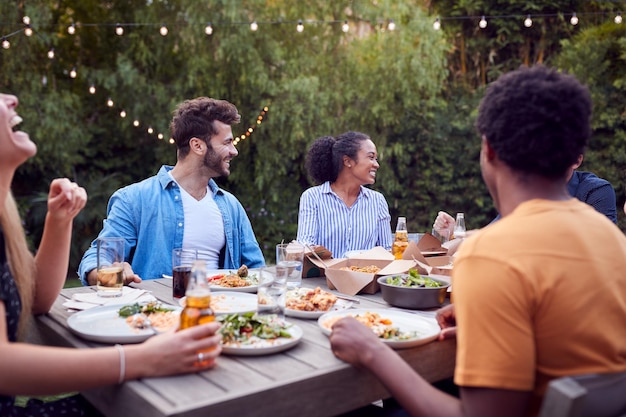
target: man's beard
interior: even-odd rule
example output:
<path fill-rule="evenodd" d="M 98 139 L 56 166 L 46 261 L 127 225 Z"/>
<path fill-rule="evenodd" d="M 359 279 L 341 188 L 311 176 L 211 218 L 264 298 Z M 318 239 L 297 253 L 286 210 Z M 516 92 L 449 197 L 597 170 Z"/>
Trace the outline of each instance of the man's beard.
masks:
<path fill-rule="evenodd" d="M 204 158 L 203 163 L 204 167 L 210 170 L 216 172 L 220 176 L 228 176 L 230 172 L 227 169 L 223 168 L 223 160 L 216 154 L 211 146 L 207 143 L 207 151 Z"/>

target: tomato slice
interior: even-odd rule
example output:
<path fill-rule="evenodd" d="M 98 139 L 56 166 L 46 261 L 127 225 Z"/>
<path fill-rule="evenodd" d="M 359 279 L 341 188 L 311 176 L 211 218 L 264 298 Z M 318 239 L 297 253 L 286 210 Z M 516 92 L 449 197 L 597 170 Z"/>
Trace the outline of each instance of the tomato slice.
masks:
<path fill-rule="evenodd" d="M 220 274 L 212 276 L 207 279 L 208 281 L 212 281 L 222 279 L 224 276 L 224 274 Z"/>

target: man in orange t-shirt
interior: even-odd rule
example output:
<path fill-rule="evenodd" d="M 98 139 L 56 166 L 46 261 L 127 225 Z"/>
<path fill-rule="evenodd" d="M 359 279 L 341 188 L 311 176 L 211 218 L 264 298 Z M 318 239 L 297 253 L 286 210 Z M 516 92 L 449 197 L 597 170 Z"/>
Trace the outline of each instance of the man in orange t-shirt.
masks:
<path fill-rule="evenodd" d="M 454 334 L 458 323 L 457 362 L 454 380 L 460 388 L 460 400 L 437 390 L 424 380 L 389 347 L 380 342 L 371 331 L 350 317 L 334 323 L 330 341 L 336 357 L 373 372 L 408 413 L 414 416 L 442 416 L 519 417 L 537 415 L 548 381 L 564 375 L 626 371 L 626 237 L 612 222 L 589 206 L 571 197 L 566 189 L 571 167 L 583 153 L 590 135 L 591 100 L 588 90 L 573 77 L 541 66 L 514 71 L 505 75 L 489 86 L 480 105 L 476 126 L 481 136 L 480 164 L 483 177 L 502 219 L 468 238 L 459 251 L 452 277 L 455 303 L 438 313 L 443 337 Z"/>

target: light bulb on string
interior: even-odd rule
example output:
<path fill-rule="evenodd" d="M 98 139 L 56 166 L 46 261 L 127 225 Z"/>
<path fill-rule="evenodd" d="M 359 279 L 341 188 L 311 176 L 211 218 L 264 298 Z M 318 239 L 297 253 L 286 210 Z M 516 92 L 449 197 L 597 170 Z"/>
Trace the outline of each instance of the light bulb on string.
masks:
<path fill-rule="evenodd" d="M 161 140 L 165 137 L 164 136 L 162 133 L 158 133 L 157 136 L 158 139 Z"/>
<path fill-rule="evenodd" d="M 24 30 L 25 36 L 29 37 L 32 36 L 33 32 L 33 30 L 29 23 L 27 24 Z"/>
<path fill-rule="evenodd" d="M 487 21 L 484 15 L 481 18 L 480 22 L 479 20 L 479 26 L 482 30 L 483 29 L 487 27 Z"/>
<path fill-rule="evenodd" d="M 70 70 L 69 74 L 72 79 L 75 79 L 77 76 L 77 72 L 76 67 L 73 67 L 72 70 Z"/>
<path fill-rule="evenodd" d="M 347 20 L 345 20 L 342 26 L 342 30 L 345 34 L 346 33 L 349 31 L 349 25 Z"/>
<path fill-rule="evenodd" d="M 441 23 L 439 18 L 436 18 L 434 23 L 433 24 L 433 29 L 436 30 L 440 30 L 441 28 Z"/>
<path fill-rule="evenodd" d="M 124 34 L 124 28 L 119 24 L 117 24 L 115 30 L 116 35 L 121 36 Z"/>
<path fill-rule="evenodd" d="M 209 36 L 213 34 L 213 28 L 210 22 L 206 24 L 205 30 L 205 34 Z"/>
<path fill-rule="evenodd" d="M 524 26 L 528 28 L 530 28 L 531 27 L 533 23 L 530 15 L 527 15 L 526 19 L 524 21 Z"/>
<path fill-rule="evenodd" d="M 162 36 L 167 36 L 168 32 L 168 28 L 164 25 L 162 25 L 159 31 Z"/>
<path fill-rule="evenodd" d="M 138 127 L 140 123 L 139 120 L 135 119 L 133 122 L 133 126 Z"/>
<path fill-rule="evenodd" d="M 114 103 L 112 99 L 110 97 L 108 98 L 106 103 L 108 107 L 113 107 Z"/>
<path fill-rule="evenodd" d="M 269 107 L 265 106 L 263 110 L 266 112 L 269 110 Z"/>
<path fill-rule="evenodd" d="M 616 17 L 615 15 L 614 22 L 617 24 L 621 24 L 622 22 L 622 17 L 621 12 L 617 12 Z"/>
<path fill-rule="evenodd" d="M 47 55 L 49 59 L 54 59 L 55 55 L 55 53 L 54 48 L 52 48 L 48 51 Z"/>
<path fill-rule="evenodd" d="M 31 21 L 31 20 L 29 16 L 24 16 L 22 19 L 23 24 L 26 25 L 30 25 Z"/>
<path fill-rule="evenodd" d="M 170 137 L 169 142 L 170 144 L 174 144 L 175 143 L 174 139 Z"/>
<path fill-rule="evenodd" d="M 70 35 L 74 35 L 76 31 L 76 27 L 74 23 L 72 23 L 69 27 L 68 25 L 67 31 Z"/>
<path fill-rule="evenodd" d="M 2 46 L 2 48 L 7 49 L 9 49 L 11 45 L 9 41 L 4 37 L 3 37 L 1 42 Z"/>
<path fill-rule="evenodd" d="M 121 118 L 125 118 L 127 115 L 127 114 L 125 110 L 121 110 L 119 114 Z"/>
<path fill-rule="evenodd" d="M 93 84 L 91 84 L 88 90 L 90 94 L 95 94 L 96 90 L 95 85 Z"/>
<path fill-rule="evenodd" d="M 390 31 L 394 31 L 396 27 L 395 23 L 393 19 L 390 19 L 388 24 L 387 29 Z"/>
<path fill-rule="evenodd" d="M 570 23 L 573 25 L 577 25 L 579 22 L 579 20 L 575 12 L 574 12 L 570 20 Z"/>
<path fill-rule="evenodd" d="M 148 134 L 152 134 L 154 131 L 152 127 L 150 125 L 147 130 Z"/>
<path fill-rule="evenodd" d="M 304 26 L 302 20 L 298 20 L 298 23 L 296 28 L 297 32 L 302 33 L 304 29 Z"/>
<path fill-rule="evenodd" d="M 250 25 L 251 32 L 252 31 L 257 31 L 258 29 L 258 25 L 256 21 L 253 21 Z"/>

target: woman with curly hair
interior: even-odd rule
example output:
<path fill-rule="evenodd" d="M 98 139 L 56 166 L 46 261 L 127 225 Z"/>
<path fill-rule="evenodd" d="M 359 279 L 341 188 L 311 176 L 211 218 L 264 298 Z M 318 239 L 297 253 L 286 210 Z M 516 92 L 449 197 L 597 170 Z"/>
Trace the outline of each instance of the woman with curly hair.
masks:
<path fill-rule="evenodd" d="M 311 245 L 321 245 L 327 248 L 335 258 L 344 257 L 347 251 L 371 249 L 376 246 L 382 246 L 390 251 L 392 243 L 391 218 L 387 202 L 382 194 L 364 186 L 374 184 L 379 166 L 376 147 L 372 140 L 364 133 L 349 131 L 336 137 L 326 136 L 316 139 L 309 149 L 306 158 L 306 168 L 310 176 L 318 185 L 310 188 L 303 193 L 300 199 L 297 241 Z"/>

